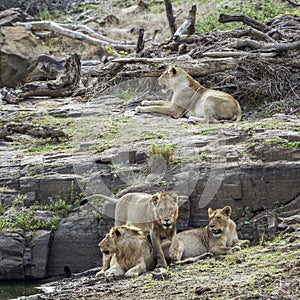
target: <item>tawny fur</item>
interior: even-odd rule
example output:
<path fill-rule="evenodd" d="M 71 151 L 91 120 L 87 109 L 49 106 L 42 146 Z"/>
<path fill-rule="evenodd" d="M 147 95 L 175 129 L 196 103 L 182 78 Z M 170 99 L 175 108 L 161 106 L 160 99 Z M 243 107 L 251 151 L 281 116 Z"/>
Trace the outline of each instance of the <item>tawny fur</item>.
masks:
<path fill-rule="evenodd" d="M 179 244 L 176 238 L 176 224 L 178 216 L 178 196 L 175 194 L 169 194 L 164 191 L 162 191 L 153 195 L 144 193 L 129 193 L 120 198 L 116 206 L 115 215 L 115 225 L 121 226 L 125 224 L 135 226 L 141 228 L 145 235 L 150 234 L 150 238 L 153 246 L 155 255 L 157 262 L 157 267 L 166 267 L 167 265 L 161 246 L 161 241 L 163 238 L 169 240 L 171 243 L 170 253 L 177 252 Z"/>
<path fill-rule="evenodd" d="M 110 232 L 105 237 L 99 244 L 99 246 L 102 252 L 109 252 L 109 254 L 105 254 L 111 259 L 105 263 L 107 263 L 97 275 L 103 274 L 108 278 L 112 278 L 116 276 L 135 277 L 145 272 L 153 269 L 155 265 L 154 255 L 154 251 L 152 246 L 144 234 L 140 229 L 130 226 L 116 226 L 111 228 Z"/>
<path fill-rule="evenodd" d="M 172 101 L 143 101 L 136 109 L 137 112 L 153 113 L 159 113 L 168 115 L 174 118 L 179 118 L 184 116 L 189 117 L 190 120 L 197 122 L 217 122 L 221 120 L 240 121 L 242 117 L 241 107 L 236 99 L 232 96 L 225 92 L 206 88 L 194 79 L 183 69 L 175 65 L 169 67 L 158 79 L 159 84 L 163 87 L 163 91 L 166 92 L 169 90 L 173 91 Z"/>
<path fill-rule="evenodd" d="M 210 223 L 206 226 L 201 228 L 197 228 L 184 231 L 177 234 L 179 242 L 178 252 L 171 256 L 167 254 L 168 248 L 168 242 L 164 242 L 163 246 L 166 256 L 172 261 L 179 262 L 186 259 L 200 256 L 206 253 L 212 253 L 213 255 L 228 254 L 241 249 L 241 246 L 248 244 L 249 240 L 239 240 L 236 228 L 236 225 L 234 221 L 230 219 L 231 211 L 231 206 L 225 206 L 225 208 L 213 210 L 209 207 L 208 212 Z"/>

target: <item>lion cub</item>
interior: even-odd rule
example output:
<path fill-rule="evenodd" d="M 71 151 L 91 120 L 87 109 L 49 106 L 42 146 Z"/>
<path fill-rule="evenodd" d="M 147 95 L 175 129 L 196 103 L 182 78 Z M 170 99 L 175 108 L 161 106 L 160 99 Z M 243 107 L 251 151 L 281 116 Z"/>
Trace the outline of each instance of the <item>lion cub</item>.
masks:
<path fill-rule="evenodd" d="M 203 87 L 200 83 L 195 80 L 185 71 L 181 68 L 175 65 L 168 68 L 158 79 L 159 85 L 163 87 L 163 92 L 173 91 L 172 101 L 143 101 L 136 109 L 137 112 L 153 113 L 159 113 L 168 115 L 174 118 L 179 118 L 184 116 L 188 117 L 191 121 L 212 123 L 221 120 L 225 120 L 240 121 L 242 117 L 241 107 L 236 99 L 232 96 L 224 92 Z"/>
<path fill-rule="evenodd" d="M 135 277 L 147 271 L 152 270 L 155 266 L 154 255 L 154 251 L 152 246 L 141 230 L 132 226 L 114 226 L 99 244 L 100 250 L 105 254 L 103 255 L 107 260 L 108 256 L 110 260 L 103 263 L 104 268 L 98 273 L 95 275 L 98 276 L 104 274 L 106 278 L 110 279 L 116 276 Z"/>
<path fill-rule="evenodd" d="M 236 250 L 240 250 L 243 245 L 250 243 L 250 240 L 239 240 L 236 228 L 236 225 L 234 221 L 230 219 L 231 211 L 232 211 L 230 206 L 223 207 L 225 208 L 213 210 L 209 207 L 208 211 L 209 219 L 209 224 L 205 227 L 186 230 L 177 234 L 177 237 L 179 241 L 179 251 L 176 255 L 181 260 L 188 259 L 185 261 L 193 261 L 188 258 L 196 258 L 206 253 L 210 253 L 214 255 L 227 254 L 231 253 Z M 167 250 L 167 243 L 163 245 L 164 250 Z M 171 256 L 169 260 L 173 260 Z"/>

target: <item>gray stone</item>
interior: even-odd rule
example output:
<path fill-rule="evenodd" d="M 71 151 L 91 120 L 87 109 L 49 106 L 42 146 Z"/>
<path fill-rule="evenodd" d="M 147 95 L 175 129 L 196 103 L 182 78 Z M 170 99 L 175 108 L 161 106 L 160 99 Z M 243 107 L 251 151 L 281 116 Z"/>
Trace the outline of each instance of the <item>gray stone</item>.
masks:
<path fill-rule="evenodd" d="M 47 271 L 49 252 L 50 254 L 50 248 L 53 236 L 53 234 L 51 230 L 39 230 L 34 233 L 32 240 L 32 248 L 31 253 L 32 257 L 30 275 L 31 278 L 40 279 L 46 277 Z"/>
<path fill-rule="evenodd" d="M 78 211 L 72 213 L 60 222 L 58 230 L 55 231 L 54 236 L 49 255 L 47 276 L 51 276 L 55 275 L 64 274 L 70 271 L 71 273 L 76 272 L 81 272 L 87 269 L 96 267 L 101 264 L 101 256 L 98 244 L 102 237 L 99 236 L 98 229 L 98 221 L 93 212 L 94 208 L 88 204 L 79 208 Z"/>
<path fill-rule="evenodd" d="M 12 232 L 1 230 L 0 233 L 0 280 L 6 280 L 23 279 L 25 278 L 24 274 L 23 257 L 24 257 L 25 245 L 24 235 L 22 230 L 16 230 L 16 232 Z"/>

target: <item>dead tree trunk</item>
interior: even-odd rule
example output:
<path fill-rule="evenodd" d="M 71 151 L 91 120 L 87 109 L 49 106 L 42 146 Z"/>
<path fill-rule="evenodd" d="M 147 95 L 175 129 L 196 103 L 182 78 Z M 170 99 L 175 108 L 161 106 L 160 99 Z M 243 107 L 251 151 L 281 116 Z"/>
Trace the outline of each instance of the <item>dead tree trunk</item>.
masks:
<path fill-rule="evenodd" d="M 39 81 L 33 82 L 26 84 L 22 87 L 22 93 L 18 96 L 21 98 L 26 98 L 32 96 L 44 96 L 57 97 L 61 96 L 63 97 L 72 95 L 75 90 L 78 86 L 80 79 L 81 65 L 79 57 L 77 54 L 73 54 L 65 61 L 64 69 L 58 76 L 55 80 L 43 81 Z"/>
<path fill-rule="evenodd" d="M 166 11 L 167 18 L 168 20 L 171 33 L 171 34 L 173 37 L 176 31 L 175 18 L 173 14 L 173 10 L 171 0 L 164 0 Z"/>
<path fill-rule="evenodd" d="M 195 31 L 195 26 L 196 16 L 197 6 L 195 5 L 193 5 L 190 10 L 188 16 L 187 16 L 185 21 L 176 31 L 173 37 L 173 40 L 176 40 L 185 34 L 190 35 L 194 33 Z"/>

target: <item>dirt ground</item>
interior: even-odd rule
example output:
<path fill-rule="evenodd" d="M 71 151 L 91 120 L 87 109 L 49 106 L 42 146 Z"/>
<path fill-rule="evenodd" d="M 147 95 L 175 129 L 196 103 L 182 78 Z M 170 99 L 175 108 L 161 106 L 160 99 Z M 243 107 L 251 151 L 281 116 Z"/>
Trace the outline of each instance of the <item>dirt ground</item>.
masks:
<path fill-rule="evenodd" d="M 94 269 L 82 274 L 44 285 L 42 289 L 45 293 L 21 299 L 37 300 L 42 299 L 148 299 L 266 299 L 296 300 L 300 298 L 300 249 L 299 236 L 295 234 L 286 238 L 277 238 L 265 245 L 253 246 L 230 255 L 209 258 L 196 263 L 171 267 L 167 271 L 166 276 L 160 279 L 155 279 L 150 272 L 134 279 L 118 279 L 108 282 L 103 278 L 98 278 L 94 275 L 98 270 Z"/>

